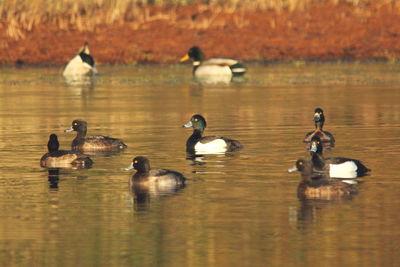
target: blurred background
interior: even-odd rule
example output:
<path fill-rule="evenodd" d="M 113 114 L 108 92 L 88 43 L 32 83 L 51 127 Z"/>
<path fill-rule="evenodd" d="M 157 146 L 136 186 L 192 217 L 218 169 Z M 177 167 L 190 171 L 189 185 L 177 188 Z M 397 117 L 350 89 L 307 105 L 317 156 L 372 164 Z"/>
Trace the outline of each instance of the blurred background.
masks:
<path fill-rule="evenodd" d="M 334 60 L 338 59 L 351 60 L 365 59 L 396 60 L 400 54 L 400 1 L 392 0 L 224 0 L 217 1 L 207 0 L 142 0 L 91 0 L 87 1 L 75 0 L 11 0 L 0 2 L 1 21 L 0 26 L 0 63 L 9 65 L 18 64 L 64 64 L 75 54 L 85 41 L 89 42 L 92 53 L 98 64 L 113 63 L 174 63 L 193 45 L 199 45 L 208 57 L 216 56 L 237 58 L 247 61 Z"/>

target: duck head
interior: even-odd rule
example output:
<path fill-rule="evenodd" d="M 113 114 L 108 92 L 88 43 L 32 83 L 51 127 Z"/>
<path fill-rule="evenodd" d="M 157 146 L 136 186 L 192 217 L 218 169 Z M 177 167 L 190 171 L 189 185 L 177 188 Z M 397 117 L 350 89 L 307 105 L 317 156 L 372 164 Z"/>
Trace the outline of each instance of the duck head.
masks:
<path fill-rule="evenodd" d="M 68 129 L 64 130 L 64 132 L 68 132 L 75 131 L 81 134 L 86 135 L 87 129 L 87 122 L 82 120 L 74 120 L 72 123 L 71 127 Z"/>
<path fill-rule="evenodd" d="M 184 62 L 189 60 L 190 59 L 192 60 L 194 65 L 198 64 L 199 65 L 203 60 L 204 62 L 205 57 L 203 53 L 199 47 L 195 46 L 194 46 L 189 49 L 187 54 L 180 59 L 180 62 Z"/>
<path fill-rule="evenodd" d="M 47 143 L 48 151 L 49 153 L 53 152 L 58 151 L 59 147 L 59 143 L 57 135 L 53 133 L 53 135 L 52 133 L 49 137 L 48 145 Z"/>
<path fill-rule="evenodd" d="M 316 108 L 314 112 L 314 114 L 313 121 L 314 119 L 316 129 L 322 129 L 325 121 L 325 119 L 323 111 L 321 108 Z"/>
<path fill-rule="evenodd" d="M 189 122 L 182 126 L 186 128 L 192 127 L 196 130 L 200 130 L 202 133 L 206 127 L 207 126 L 206 121 L 204 117 L 198 114 L 192 116 Z"/>
<path fill-rule="evenodd" d="M 136 156 L 132 161 L 131 165 L 124 169 L 127 170 L 134 169 L 139 173 L 146 173 L 150 171 L 150 165 L 149 161 L 146 157 L 142 156 Z"/>
<path fill-rule="evenodd" d="M 318 136 L 313 136 L 311 140 L 310 147 L 309 151 L 312 153 L 322 154 L 323 150 L 323 146 L 321 140 Z"/>

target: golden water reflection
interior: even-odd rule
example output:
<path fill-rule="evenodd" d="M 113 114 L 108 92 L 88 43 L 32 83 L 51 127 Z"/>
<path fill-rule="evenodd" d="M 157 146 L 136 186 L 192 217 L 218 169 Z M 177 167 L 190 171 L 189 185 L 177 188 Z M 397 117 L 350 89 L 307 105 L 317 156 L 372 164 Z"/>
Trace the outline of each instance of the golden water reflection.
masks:
<path fill-rule="evenodd" d="M 57 69 L 48 68 L 4 69 L 0 75 L 0 263 L 5 266 L 18 265 L 88 265 L 243 266 L 319 266 L 366 266 L 393 266 L 398 262 L 397 249 L 400 242 L 400 206 L 398 173 L 395 162 L 399 162 L 400 110 L 399 98 L 400 66 L 396 64 L 367 63 L 363 64 L 250 65 L 246 83 L 198 85 L 184 66 L 151 66 L 99 67 L 100 75 L 91 88 L 67 84 Z M 286 172 L 296 159 L 309 156 L 302 141 L 306 133 L 313 129 L 312 114 L 317 105 L 324 109 L 326 120 L 325 128 L 336 136 L 336 145 L 326 156 L 343 156 L 359 159 L 373 170 L 370 176 L 364 178 L 358 194 L 351 200 L 330 202 L 322 201 L 300 201 L 295 194 L 300 177 Z M 49 181 L 49 173 L 38 165 L 40 157 L 45 152 L 49 133 L 56 132 L 63 148 L 70 147 L 73 136 L 62 132 L 77 117 L 89 122 L 88 135 L 102 134 L 122 139 L 130 147 L 117 155 L 93 155 L 94 166 L 87 170 L 61 170 L 56 181 Z M 149 156 L 160 168 L 175 169 L 191 179 L 183 190 L 163 197 L 150 197 L 143 208 L 137 209 L 127 182 L 132 174 L 123 171 L 124 165 L 137 155 Z M 191 133 L 180 127 L 195 113 L 203 114 L 209 122 L 205 134 L 223 136 L 239 140 L 246 147 L 241 152 L 224 155 L 206 155 L 200 159 L 187 159 L 185 144 Z"/>

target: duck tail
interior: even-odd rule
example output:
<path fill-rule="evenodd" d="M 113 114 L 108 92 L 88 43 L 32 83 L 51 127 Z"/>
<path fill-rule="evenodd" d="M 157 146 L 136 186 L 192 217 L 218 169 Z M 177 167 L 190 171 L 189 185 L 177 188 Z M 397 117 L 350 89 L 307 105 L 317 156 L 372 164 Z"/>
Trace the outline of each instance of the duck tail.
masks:
<path fill-rule="evenodd" d="M 239 141 L 235 140 L 229 140 L 229 149 L 227 150 L 232 151 L 236 151 L 243 148 L 243 146 Z"/>
<path fill-rule="evenodd" d="M 245 66 L 241 63 L 237 63 L 232 65 L 231 64 L 230 68 L 234 76 L 241 76 L 245 74 L 247 70 Z"/>

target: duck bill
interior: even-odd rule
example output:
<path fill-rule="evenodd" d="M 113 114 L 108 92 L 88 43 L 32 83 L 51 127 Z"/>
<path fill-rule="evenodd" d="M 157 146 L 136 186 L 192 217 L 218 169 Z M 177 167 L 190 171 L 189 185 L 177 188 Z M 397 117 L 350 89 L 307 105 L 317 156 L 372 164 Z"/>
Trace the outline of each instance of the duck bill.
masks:
<path fill-rule="evenodd" d="M 65 129 L 64 132 L 70 132 L 74 131 L 73 127 L 71 125 L 71 128 Z"/>
<path fill-rule="evenodd" d="M 183 127 L 188 128 L 193 126 L 192 122 L 190 120 L 189 122 L 183 125 Z"/>
<path fill-rule="evenodd" d="M 290 173 L 298 171 L 297 167 L 296 166 L 292 166 L 294 167 L 288 169 L 289 174 Z"/>
<path fill-rule="evenodd" d="M 184 62 L 189 60 L 190 58 L 188 54 L 186 54 L 186 55 L 182 57 L 179 61 L 180 62 Z"/>
<path fill-rule="evenodd" d="M 317 152 L 317 146 L 314 141 L 311 145 L 310 150 L 308 151 L 313 152 Z"/>
<path fill-rule="evenodd" d="M 322 119 L 321 118 L 320 114 L 316 113 L 315 112 L 313 120 L 316 122 L 318 122 Z"/>
<path fill-rule="evenodd" d="M 127 167 L 125 169 L 126 171 L 130 170 L 134 168 L 133 163 L 132 163 Z"/>

